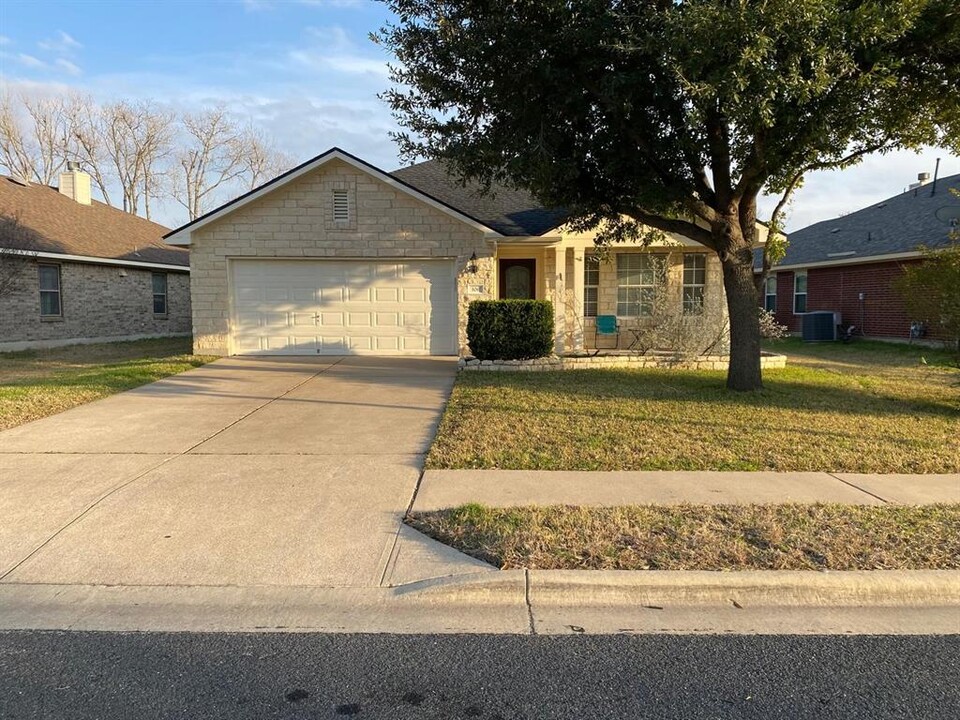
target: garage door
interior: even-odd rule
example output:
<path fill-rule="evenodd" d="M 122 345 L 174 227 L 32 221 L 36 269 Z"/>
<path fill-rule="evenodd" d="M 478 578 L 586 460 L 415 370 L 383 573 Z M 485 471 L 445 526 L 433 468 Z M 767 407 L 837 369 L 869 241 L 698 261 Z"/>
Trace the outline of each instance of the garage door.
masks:
<path fill-rule="evenodd" d="M 232 322 L 233 351 L 237 354 L 335 355 L 340 354 L 452 354 L 456 352 L 454 272 L 452 261 L 395 260 L 391 261 L 234 260 L 232 266 L 233 317 Z"/>

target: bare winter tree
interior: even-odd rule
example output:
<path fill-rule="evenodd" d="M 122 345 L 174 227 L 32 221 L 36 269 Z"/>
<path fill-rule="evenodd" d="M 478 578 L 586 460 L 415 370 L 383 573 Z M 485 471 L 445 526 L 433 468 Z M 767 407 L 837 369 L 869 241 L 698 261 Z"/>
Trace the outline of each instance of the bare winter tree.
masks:
<path fill-rule="evenodd" d="M 0 99 L 0 164 L 10 175 L 29 181 L 49 185 L 54 183 L 66 162 L 70 135 L 71 101 L 69 97 L 48 98 L 32 97 L 22 94 L 14 98 L 7 94 Z"/>
<path fill-rule="evenodd" d="M 143 199 L 145 216 L 150 219 L 150 199 L 158 197 L 162 187 L 161 163 L 171 152 L 174 116 L 150 101 L 135 103 L 120 101 L 103 107 L 92 130 L 102 144 L 103 152 L 122 191 L 124 211 L 137 214 Z"/>
<path fill-rule="evenodd" d="M 75 96 L 70 105 L 70 122 L 69 155 L 81 162 L 83 169 L 90 174 L 106 203 L 112 204 L 110 197 L 110 183 L 113 178 L 109 173 L 110 163 L 106 148 L 102 122 L 103 118 L 102 110 L 89 96 Z"/>
<path fill-rule="evenodd" d="M 10 292 L 19 282 L 30 266 L 30 261 L 42 247 L 42 237 L 35 231 L 21 224 L 19 217 L 15 216 L 0 215 L 0 297 Z"/>
<path fill-rule="evenodd" d="M 252 190 L 279 175 L 291 167 L 293 163 L 290 157 L 278 149 L 264 133 L 250 125 L 245 129 L 242 140 L 244 155 L 242 159 L 244 170 L 243 176 L 248 190 Z"/>
<path fill-rule="evenodd" d="M 206 111 L 186 114 L 182 117 L 184 142 L 176 157 L 172 187 L 174 198 L 187 209 L 190 221 L 202 215 L 210 204 L 218 189 L 244 176 L 247 171 L 247 145 L 244 134 L 222 105 Z"/>

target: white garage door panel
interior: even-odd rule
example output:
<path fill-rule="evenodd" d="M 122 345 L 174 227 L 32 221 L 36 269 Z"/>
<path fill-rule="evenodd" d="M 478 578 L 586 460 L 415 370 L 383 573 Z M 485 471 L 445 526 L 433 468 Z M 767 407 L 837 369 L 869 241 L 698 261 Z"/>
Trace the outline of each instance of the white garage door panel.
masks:
<path fill-rule="evenodd" d="M 453 267 L 451 261 L 393 261 L 235 260 L 232 264 L 233 323 L 232 327 L 233 351 L 238 354 L 454 354 L 456 350 L 456 316 Z"/>

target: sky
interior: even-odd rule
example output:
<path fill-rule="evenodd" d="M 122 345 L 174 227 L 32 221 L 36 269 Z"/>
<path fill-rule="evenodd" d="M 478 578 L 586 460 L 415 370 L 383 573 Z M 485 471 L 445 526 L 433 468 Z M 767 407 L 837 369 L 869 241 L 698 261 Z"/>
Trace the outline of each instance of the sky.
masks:
<path fill-rule="evenodd" d="M 367 37 L 390 19 L 384 4 L 370 0 L 163 0 L 77 0 L 71 2 L 0 0 L 0 90 L 9 92 L 58 93 L 77 91 L 101 101 L 151 99 L 187 111 L 223 103 L 240 118 L 248 119 L 271 135 L 277 146 L 299 163 L 336 145 L 388 171 L 402 166 L 389 133 L 399 129 L 378 94 L 388 87 L 387 54 Z M 785 228 L 790 231 L 858 209 L 904 190 L 920 172 L 934 172 L 935 158 L 941 157 L 940 177 L 960 173 L 960 159 L 941 149 L 929 148 L 920 153 L 901 152 L 869 157 L 862 165 L 842 171 L 813 173 L 796 196 Z M 187 220 L 181 207 L 167 202 L 153 219 L 173 227 Z M 769 215 L 776 200 L 764 199 L 761 212 Z"/>

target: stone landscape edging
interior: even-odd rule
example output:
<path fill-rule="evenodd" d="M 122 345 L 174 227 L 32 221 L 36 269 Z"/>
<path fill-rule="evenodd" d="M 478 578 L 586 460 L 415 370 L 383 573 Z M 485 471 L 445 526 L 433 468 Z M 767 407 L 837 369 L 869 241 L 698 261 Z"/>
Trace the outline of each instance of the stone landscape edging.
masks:
<path fill-rule="evenodd" d="M 480 360 L 471 356 L 460 357 L 457 369 L 464 371 L 489 371 L 524 372 L 570 370 L 596 368 L 649 368 L 670 369 L 727 370 L 729 363 L 729 356 L 719 355 L 704 355 L 691 358 L 679 357 L 673 354 L 656 354 L 642 355 L 637 353 L 621 355 L 552 355 L 547 357 L 524 360 Z M 786 368 L 786 355 L 764 352 L 761 356 L 761 369 Z"/>

